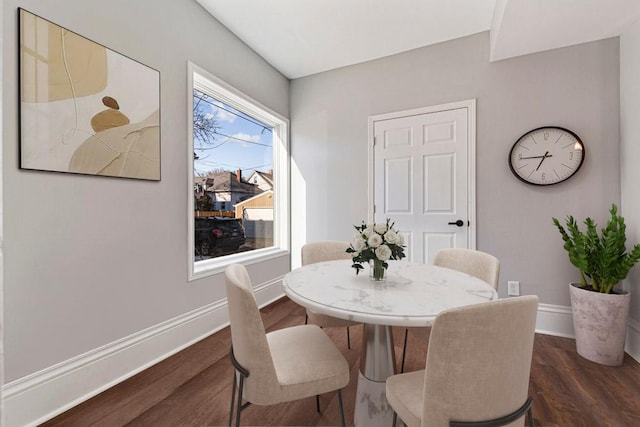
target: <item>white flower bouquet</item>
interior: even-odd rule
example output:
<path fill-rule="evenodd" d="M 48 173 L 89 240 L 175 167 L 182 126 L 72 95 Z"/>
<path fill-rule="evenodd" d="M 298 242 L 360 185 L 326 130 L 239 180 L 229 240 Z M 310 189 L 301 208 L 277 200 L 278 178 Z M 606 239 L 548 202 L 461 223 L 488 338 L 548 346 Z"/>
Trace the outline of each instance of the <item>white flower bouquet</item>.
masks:
<path fill-rule="evenodd" d="M 388 217 L 385 223 L 379 224 L 367 224 L 363 221 L 362 225 L 354 227 L 357 231 L 350 246 L 345 252 L 352 254 L 353 268 L 356 268 L 356 275 L 364 268 L 361 263 L 367 263 L 371 264 L 372 272 L 372 279 L 377 281 L 383 280 L 385 271 L 388 267 L 387 260 L 399 260 L 405 257 L 403 237 L 394 229 L 394 225 Z"/>

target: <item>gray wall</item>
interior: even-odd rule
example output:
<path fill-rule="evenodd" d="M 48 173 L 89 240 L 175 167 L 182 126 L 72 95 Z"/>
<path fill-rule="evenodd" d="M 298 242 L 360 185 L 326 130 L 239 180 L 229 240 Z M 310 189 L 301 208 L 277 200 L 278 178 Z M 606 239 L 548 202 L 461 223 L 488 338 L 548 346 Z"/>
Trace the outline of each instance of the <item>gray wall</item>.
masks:
<path fill-rule="evenodd" d="M 483 33 L 369 62 L 294 80 L 291 85 L 291 95 L 293 194 L 300 196 L 293 201 L 293 231 L 292 258 L 302 241 L 329 238 L 347 240 L 353 235 L 352 225 L 367 218 L 367 117 L 373 115 L 475 98 L 477 103 L 477 248 L 495 254 L 501 261 L 500 294 L 506 295 L 506 280 L 520 280 L 522 294 L 538 294 L 542 303 L 569 306 L 568 283 L 579 278 L 577 271 L 570 265 L 559 235 L 550 219 L 572 214 L 581 219 L 591 216 L 600 221 L 606 217 L 610 203 L 620 203 L 619 100 L 619 44 L 616 38 L 489 63 L 489 33 Z M 509 150 L 517 138 L 527 131 L 543 125 L 557 125 L 574 130 L 586 145 L 586 160 L 578 174 L 562 184 L 539 188 L 522 183 L 511 174 L 507 162 Z"/>
<path fill-rule="evenodd" d="M 539 295 L 542 303 L 569 305 L 566 284 L 578 277 L 568 261 L 549 218 L 571 213 L 580 218 L 590 215 L 603 222 L 609 203 L 620 202 L 619 100 L 618 39 L 612 39 L 496 62 L 488 63 L 488 37 L 485 33 L 293 81 L 289 89 L 288 81 L 200 8 L 195 1 L 4 0 L 3 5 L 3 113 L 4 343 L 7 382 L 31 373 L 225 297 L 221 275 L 187 283 L 187 185 L 186 60 L 194 62 L 283 115 L 292 118 L 293 227 L 294 255 L 302 241 L 331 238 L 349 240 L 355 225 L 367 216 L 367 117 L 372 115 L 473 98 L 477 99 L 477 144 L 478 248 L 496 254 L 502 261 L 501 292 L 504 296 L 506 280 L 520 280 L 523 293 Z M 157 183 L 18 170 L 16 12 L 18 5 L 161 71 L 162 181 Z M 548 188 L 529 187 L 512 177 L 505 158 L 515 139 L 532 128 L 548 124 L 564 126 L 580 134 L 588 150 L 583 170 L 568 182 Z M 632 205 L 637 168 L 628 167 L 623 174 L 624 210 L 630 229 L 640 228 L 640 206 Z M 289 259 L 282 258 L 249 267 L 252 276 L 263 282 L 286 272 Z M 638 125 L 623 138 L 623 150 L 637 149 Z M 629 115 L 640 98 L 637 76 L 629 82 L 638 95 L 622 105 Z M 637 32 L 630 35 L 630 52 L 640 44 Z M 640 277 L 636 271 L 631 282 L 635 287 Z"/>
<path fill-rule="evenodd" d="M 637 164 L 640 157 L 640 121 L 637 116 L 640 111 L 640 21 L 638 21 L 620 36 L 620 59 L 621 139 L 621 146 L 622 204 L 627 230 L 628 244 L 634 244 L 640 242 L 640 200 L 638 186 L 640 179 L 640 169 Z M 630 316 L 640 322 L 640 266 L 636 266 L 631 272 L 625 284 L 632 294 Z"/>
<path fill-rule="evenodd" d="M 284 116 L 289 116 L 288 81 L 201 8 L 194 0 L 108 0 L 4 0 L 3 5 L 4 72 L 3 79 L 4 124 L 3 171 L 4 189 L 4 339 L 6 380 L 11 381 L 226 297 L 222 274 L 187 283 L 189 263 L 187 255 L 187 169 L 191 156 L 187 151 L 187 59 L 192 61 Z M 161 182 L 152 182 L 18 170 L 17 14 L 19 6 L 160 71 L 161 79 Z M 265 282 L 286 272 L 289 266 L 288 256 L 250 266 L 250 272 L 257 283 Z"/>
<path fill-rule="evenodd" d="M 4 353 L 3 334 L 4 336 L 3 295 L 4 270 L 3 261 L 3 225 L 1 219 L 0 222 L 0 384 L 4 384 Z M 4 11 L 0 6 L 0 81 L 2 80 L 3 72 L 2 64 L 3 60 L 2 53 L 3 55 L 3 21 Z M 0 219 L 2 218 L 3 205 L 2 166 L 1 161 L 2 153 L 0 150 Z M 2 115 L 3 105 L 0 101 L 0 148 L 3 144 L 2 134 L 3 124 L 1 119 Z M 0 420 L 2 420 L 4 411 L 3 404 L 3 396 L 2 387 L 0 387 Z M 4 86 L 0 84 L 0 100 L 4 91 Z"/>

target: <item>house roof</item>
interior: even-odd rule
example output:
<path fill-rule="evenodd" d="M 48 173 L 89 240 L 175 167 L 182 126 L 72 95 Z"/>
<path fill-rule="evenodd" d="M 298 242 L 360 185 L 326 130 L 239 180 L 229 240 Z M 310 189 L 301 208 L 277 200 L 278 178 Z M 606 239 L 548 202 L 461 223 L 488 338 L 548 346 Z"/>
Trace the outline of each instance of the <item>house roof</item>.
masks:
<path fill-rule="evenodd" d="M 194 180 L 195 184 L 203 185 L 205 190 L 208 192 L 229 192 L 236 193 L 257 194 L 262 191 L 255 185 L 245 182 L 239 182 L 237 176 L 234 172 L 228 172 L 220 172 L 210 173 L 203 177 L 196 177 Z"/>
<path fill-rule="evenodd" d="M 248 181 L 251 182 L 252 180 L 253 175 L 256 174 L 263 178 L 272 188 L 273 186 L 273 174 L 271 173 L 267 173 L 256 170 L 249 176 Z"/>

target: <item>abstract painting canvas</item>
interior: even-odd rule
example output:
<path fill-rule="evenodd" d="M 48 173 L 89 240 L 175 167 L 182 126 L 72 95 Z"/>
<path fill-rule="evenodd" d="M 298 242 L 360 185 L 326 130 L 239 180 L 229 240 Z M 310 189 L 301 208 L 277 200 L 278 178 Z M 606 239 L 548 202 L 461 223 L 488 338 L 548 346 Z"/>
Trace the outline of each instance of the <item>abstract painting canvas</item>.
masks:
<path fill-rule="evenodd" d="M 159 72 L 20 8 L 20 168 L 27 169 L 152 180 L 160 180 L 160 93 Z"/>

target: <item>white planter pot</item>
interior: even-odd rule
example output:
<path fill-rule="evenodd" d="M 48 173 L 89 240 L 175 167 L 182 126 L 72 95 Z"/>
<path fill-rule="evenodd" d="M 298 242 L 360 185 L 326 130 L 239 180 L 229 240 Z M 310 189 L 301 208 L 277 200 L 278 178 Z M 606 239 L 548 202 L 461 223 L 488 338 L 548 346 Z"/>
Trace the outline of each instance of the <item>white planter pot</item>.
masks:
<path fill-rule="evenodd" d="M 612 366 L 621 366 L 624 358 L 624 350 L 630 302 L 630 293 L 612 294 L 604 294 L 587 290 L 580 288 L 581 284 L 577 283 L 570 283 L 570 295 L 577 351 L 582 357 L 597 363 Z"/>

